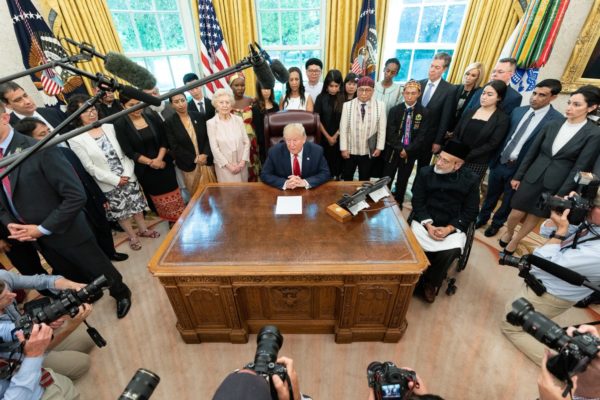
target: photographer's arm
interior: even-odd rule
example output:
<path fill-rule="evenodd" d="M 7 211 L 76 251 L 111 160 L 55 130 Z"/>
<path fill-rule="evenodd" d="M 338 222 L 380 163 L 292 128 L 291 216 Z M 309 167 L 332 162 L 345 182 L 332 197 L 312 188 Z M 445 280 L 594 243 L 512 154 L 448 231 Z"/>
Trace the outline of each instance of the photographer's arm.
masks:
<path fill-rule="evenodd" d="M 551 354 L 546 348 L 544 357 L 542 361 L 540 374 L 537 381 L 539 393 L 539 400 L 566 400 L 562 395 L 564 388 L 560 384 L 546 368 L 546 364 L 548 359 Z M 572 393 L 576 392 L 578 385 L 578 377 L 576 376 L 572 378 L 574 391 Z"/>
<path fill-rule="evenodd" d="M 285 365 L 287 372 L 289 378 L 292 386 L 294 400 L 300 400 L 302 399 L 299 387 L 298 377 L 294 368 L 292 359 L 285 357 L 280 357 L 277 359 L 277 363 Z M 278 395 L 278 400 L 289 400 L 290 396 L 288 387 L 287 383 L 282 381 L 278 375 L 273 375 L 272 377 L 273 383 Z"/>
<path fill-rule="evenodd" d="M 58 328 L 54 329 L 52 341 L 48 347 L 48 350 L 52 350 L 71 334 L 83 321 L 85 319 L 88 317 L 92 310 L 92 305 L 85 303 L 79 307 L 79 312 L 75 317 L 71 318 L 67 316 L 64 320 L 60 319 L 58 320 L 62 320 Z"/>
<path fill-rule="evenodd" d="M 555 236 L 549 239 L 545 244 L 560 244 L 564 238 L 568 236 L 569 232 L 569 228 L 570 224 L 567 218 L 570 212 L 570 209 L 566 209 L 562 214 L 559 214 L 554 211 L 551 211 L 550 218 L 556 229 L 554 232 Z"/>
<path fill-rule="evenodd" d="M 578 379 L 576 388 L 574 392 L 577 396 L 584 398 L 597 398 L 600 391 L 600 357 L 598 354 L 590 363 L 584 372 L 577 374 Z M 576 329 L 580 333 L 588 333 L 600 338 L 598 330 L 594 326 L 588 325 L 582 325 L 575 329 L 574 327 L 568 327 L 567 332 L 571 337 Z"/>

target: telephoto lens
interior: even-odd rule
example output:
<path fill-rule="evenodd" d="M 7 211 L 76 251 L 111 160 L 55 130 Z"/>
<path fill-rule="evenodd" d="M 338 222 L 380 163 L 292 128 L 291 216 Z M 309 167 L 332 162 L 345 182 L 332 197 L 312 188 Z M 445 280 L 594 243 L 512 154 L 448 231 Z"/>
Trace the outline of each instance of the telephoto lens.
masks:
<path fill-rule="evenodd" d="M 160 381 L 160 377 L 151 371 L 141 368 L 139 368 L 118 399 L 121 400 L 146 400 L 150 398 L 153 392 Z"/>

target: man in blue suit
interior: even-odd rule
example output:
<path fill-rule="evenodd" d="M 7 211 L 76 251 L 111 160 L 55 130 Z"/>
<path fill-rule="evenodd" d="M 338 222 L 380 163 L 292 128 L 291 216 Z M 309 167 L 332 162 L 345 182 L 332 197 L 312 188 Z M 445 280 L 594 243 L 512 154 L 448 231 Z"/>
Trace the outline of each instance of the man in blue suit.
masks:
<path fill-rule="evenodd" d="M 531 106 L 524 106 L 515 108 L 511 115 L 511 126 L 510 131 L 495 157 L 491 158 L 488 182 L 488 189 L 483 205 L 476 222 L 476 229 L 486 224 L 501 195 L 503 195 L 502 205 L 495 213 L 491 224 L 484 232 L 485 236 L 490 237 L 496 235 L 500 228 L 505 222 L 511 210 L 510 201 L 514 191 L 511 187 L 510 182 L 534 139 L 547 123 L 559 119 L 565 119 L 562 115 L 552 107 L 551 102 L 555 99 L 562 89 L 560 81 L 553 79 L 546 79 L 537 84 L 529 100 Z"/>
<path fill-rule="evenodd" d="M 515 108 L 520 106 L 523 96 L 510 86 L 511 79 L 516 69 L 516 60 L 513 58 L 501 58 L 496 64 L 490 75 L 490 81 L 495 80 L 500 80 L 506 83 L 507 87 L 506 93 L 500 105 L 503 111 L 509 116 Z M 483 89 L 481 88 L 474 93 L 465 110 L 476 108 L 480 106 L 480 99 Z"/>
<path fill-rule="evenodd" d="M 260 177 L 263 182 L 274 187 L 285 190 L 299 188 L 310 189 L 318 186 L 326 182 L 331 178 L 329 169 L 323 154 L 323 150 L 321 146 L 306 141 L 306 134 L 303 125 L 298 123 L 292 123 L 285 126 L 283 133 L 285 143 L 279 143 L 270 149 Z"/>

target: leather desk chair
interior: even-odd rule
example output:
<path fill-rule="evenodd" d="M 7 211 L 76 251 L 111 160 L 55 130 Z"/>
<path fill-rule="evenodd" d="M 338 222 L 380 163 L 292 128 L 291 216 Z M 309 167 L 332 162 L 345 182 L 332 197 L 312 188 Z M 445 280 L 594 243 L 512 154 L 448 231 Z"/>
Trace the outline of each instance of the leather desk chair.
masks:
<path fill-rule="evenodd" d="M 305 129 L 307 137 L 307 141 L 319 144 L 321 139 L 321 133 L 319 127 L 320 119 L 317 113 L 299 110 L 287 110 L 268 114 L 264 118 L 264 130 L 265 144 L 267 151 L 271 146 L 275 145 L 283 140 L 283 130 L 286 125 L 292 123 L 299 123 L 303 125 Z"/>

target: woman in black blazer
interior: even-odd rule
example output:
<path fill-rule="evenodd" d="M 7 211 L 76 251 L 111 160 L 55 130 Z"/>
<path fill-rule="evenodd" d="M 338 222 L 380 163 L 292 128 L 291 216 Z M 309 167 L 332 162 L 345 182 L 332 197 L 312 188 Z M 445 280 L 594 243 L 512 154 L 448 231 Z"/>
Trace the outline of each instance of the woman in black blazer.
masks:
<path fill-rule="evenodd" d="M 500 239 L 500 245 L 510 254 L 515 251 L 520 241 L 544 218 L 549 217 L 549 211 L 538 208 L 537 203 L 541 194 L 546 192 L 552 195 L 565 196 L 576 189 L 575 174 L 580 171 L 591 171 L 600 150 L 600 128 L 587 119 L 588 114 L 594 112 L 600 104 L 600 88 L 587 84 L 571 94 L 566 111 L 567 120 L 548 123 L 538 134 L 521 163 L 511 182 L 511 186 L 516 191 L 512 198 L 511 204 L 512 210 L 507 219 L 507 230 Z M 515 233 L 515 227 L 525 216 L 525 220 L 519 231 Z"/>
<path fill-rule="evenodd" d="M 485 70 L 483 64 L 479 62 L 474 62 L 467 66 L 464 73 L 462 83 L 456 86 L 454 104 L 454 108 L 456 111 L 449 125 L 448 130 L 449 132 L 453 132 L 458 122 L 462 116 L 468 103 L 469 103 L 474 94 L 480 86 L 485 74 Z"/>
<path fill-rule="evenodd" d="M 165 121 L 166 129 L 166 136 L 177 167 L 182 171 L 186 188 L 192 196 L 201 183 L 217 182 L 213 164 L 213 157 L 211 152 L 204 118 L 198 112 L 188 111 L 186 99 L 183 94 L 176 94 L 169 99 L 176 113 Z"/>
<path fill-rule="evenodd" d="M 483 88 L 480 107 L 466 112 L 457 124 L 454 135 L 461 142 L 469 146 L 471 150 L 465 160 L 464 167 L 469 168 L 479 176 L 480 181 L 482 181 L 487 170 L 488 162 L 496 150 L 502 143 L 509 128 L 510 122 L 509 118 L 498 106 L 506 93 L 507 87 L 503 81 L 495 80 L 486 84 Z"/>
<path fill-rule="evenodd" d="M 162 121 L 154 115 L 146 114 L 139 110 L 117 120 L 114 125 L 118 141 L 125 155 L 134 161 L 134 171 L 144 191 L 151 201 L 159 217 L 172 222 L 176 221 L 184 210 L 185 205 L 177 183 L 173 161 L 167 152 L 168 145 Z M 140 101 L 121 95 L 121 102 L 126 109 L 135 106 Z"/>

